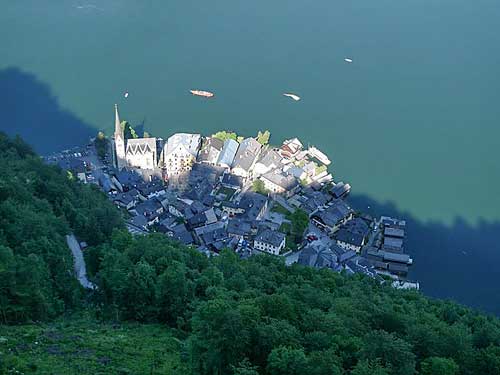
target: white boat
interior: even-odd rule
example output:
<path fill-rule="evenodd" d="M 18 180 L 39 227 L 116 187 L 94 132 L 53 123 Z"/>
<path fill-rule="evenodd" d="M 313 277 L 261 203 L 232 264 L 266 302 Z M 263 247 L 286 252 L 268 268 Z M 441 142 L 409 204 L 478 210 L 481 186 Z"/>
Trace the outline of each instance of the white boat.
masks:
<path fill-rule="evenodd" d="M 214 93 L 208 91 L 198 90 L 190 90 L 190 92 L 192 95 L 199 96 L 207 98 L 211 98 L 214 97 Z"/>
<path fill-rule="evenodd" d="M 128 98 L 129 94 L 129 92 L 125 92 L 124 95 L 125 98 Z"/>
<path fill-rule="evenodd" d="M 352 63 L 353 61 L 353 60 L 349 58 L 345 58 L 344 61 L 348 63 Z"/>
<path fill-rule="evenodd" d="M 292 99 L 296 101 L 299 101 L 301 98 L 298 96 L 294 94 L 288 93 L 284 93 L 283 95 Z"/>

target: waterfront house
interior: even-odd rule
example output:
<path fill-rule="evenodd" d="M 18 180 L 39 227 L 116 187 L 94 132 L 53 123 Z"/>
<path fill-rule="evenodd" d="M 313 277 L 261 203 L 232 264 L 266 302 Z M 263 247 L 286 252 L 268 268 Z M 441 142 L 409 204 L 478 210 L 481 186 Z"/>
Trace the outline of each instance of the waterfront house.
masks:
<path fill-rule="evenodd" d="M 253 138 L 251 137 L 243 140 L 240 145 L 232 163 L 232 173 L 241 177 L 246 178 L 250 177 L 254 166 L 260 153 L 262 145 Z"/>
<path fill-rule="evenodd" d="M 350 220 L 343 224 L 335 234 L 336 243 L 342 248 L 352 250 L 358 252 L 362 249 L 360 248 L 365 245 L 367 237 L 369 233 L 369 227 L 367 223 L 362 219 L 357 217 Z"/>
<path fill-rule="evenodd" d="M 206 163 L 210 165 L 216 165 L 225 142 L 217 138 L 212 137 L 210 138 L 205 138 L 205 139 L 198 155 L 198 162 L 202 163 Z"/>
<path fill-rule="evenodd" d="M 175 175 L 191 171 L 193 165 L 196 160 L 200 144 L 201 138 L 200 134 L 178 133 L 168 138 L 167 142 L 164 148 L 163 158 L 163 162 L 169 176 Z"/>
<path fill-rule="evenodd" d="M 156 138 L 139 138 L 135 139 L 126 139 L 125 158 L 128 167 L 144 169 L 153 169 L 157 167 L 158 160 L 157 147 L 157 142 Z"/>
<path fill-rule="evenodd" d="M 230 169 L 232 165 L 239 146 L 238 142 L 232 139 L 227 139 L 224 143 L 223 147 L 220 154 L 216 164 L 221 167 L 228 169 Z"/>
<path fill-rule="evenodd" d="M 335 254 L 339 263 L 344 263 L 348 261 L 350 259 L 356 256 L 356 252 L 354 251 L 349 249 L 345 249 L 335 244 L 331 246 L 331 249 Z"/>
<path fill-rule="evenodd" d="M 280 251 L 285 248 L 286 240 L 286 236 L 284 233 L 273 231 L 269 229 L 266 229 L 259 233 L 256 237 L 254 241 L 254 248 L 258 250 L 263 251 L 275 255 L 279 255 Z"/>
<path fill-rule="evenodd" d="M 273 150 L 265 150 L 261 155 L 256 163 L 254 167 L 254 176 L 260 176 L 276 169 L 282 167 L 281 159 L 283 159 L 277 151 Z"/>
<path fill-rule="evenodd" d="M 281 156 L 284 158 L 288 159 L 292 159 L 294 157 L 302 150 L 303 146 L 299 139 L 295 138 L 289 140 L 285 140 L 279 151 Z"/>
<path fill-rule="evenodd" d="M 330 202 L 328 208 L 321 208 L 311 214 L 311 220 L 319 227 L 325 230 L 330 233 L 335 231 L 338 227 L 346 222 L 351 219 L 353 215 L 353 210 L 342 200 L 336 199 Z"/>
<path fill-rule="evenodd" d="M 349 194 L 351 187 L 350 185 L 343 182 L 337 182 L 330 190 L 330 192 L 334 198 L 342 198 Z"/>

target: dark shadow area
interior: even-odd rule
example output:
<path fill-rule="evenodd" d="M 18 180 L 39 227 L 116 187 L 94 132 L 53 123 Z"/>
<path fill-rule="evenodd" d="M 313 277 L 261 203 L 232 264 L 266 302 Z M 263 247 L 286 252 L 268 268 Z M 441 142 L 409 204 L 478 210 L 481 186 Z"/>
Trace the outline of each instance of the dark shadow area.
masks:
<path fill-rule="evenodd" d="M 92 136 L 97 132 L 90 125 L 86 124 L 69 112 L 61 108 L 56 97 L 52 93 L 48 85 L 40 81 L 32 74 L 24 72 L 16 68 L 0 69 L 0 111 L 2 118 L 0 129 L 10 135 L 19 135 L 39 153 L 43 155 L 84 144 Z"/>
<path fill-rule="evenodd" d="M 440 298 L 452 299 L 461 303 L 489 312 L 500 315 L 500 244 L 498 240 L 500 233 L 500 222 L 491 222 L 481 221 L 476 225 L 471 225 L 458 217 L 451 226 L 436 222 L 425 223 L 418 220 L 408 213 L 398 210 L 393 203 L 379 203 L 366 196 L 360 195 L 351 195 L 348 200 L 354 208 L 368 213 L 374 216 L 387 215 L 401 218 L 407 220 L 407 252 L 411 254 L 415 262 L 409 277 L 420 281 L 421 290 L 427 295 Z"/>

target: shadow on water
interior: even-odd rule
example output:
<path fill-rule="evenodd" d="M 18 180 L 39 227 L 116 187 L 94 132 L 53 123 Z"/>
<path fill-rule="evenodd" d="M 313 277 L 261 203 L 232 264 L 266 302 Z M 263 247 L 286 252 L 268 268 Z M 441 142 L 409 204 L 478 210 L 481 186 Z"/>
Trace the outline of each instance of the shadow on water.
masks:
<path fill-rule="evenodd" d="M 353 207 L 376 216 L 381 214 L 404 218 L 408 223 L 407 248 L 415 260 L 411 277 L 420 281 L 423 292 L 433 297 L 450 298 L 467 305 L 500 315 L 500 243 L 497 239 L 500 235 L 500 222 L 481 222 L 474 226 L 459 218 L 450 226 L 435 222 L 424 223 L 416 219 L 409 213 L 398 210 L 394 204 L 377 202 L 366 196 L 353 195 L 348 199 Z M 12 135 L 18 134 L 41 154 L 47 154 L 71 147 L 80 145 L 96 133 L 95 129 L 61 107 L 47 84 L 41 82 L 33 75 L 14 68 L 0 69 L 0 111 L 1 117 L 0 130 Z M 142 135 L 145 121 L 136 130 Z"/>
<path fill-rule="evenodd" d="M 16 68 L 0 69 L 0 112 L 1 116 L 0 129 L 10 135 L 19 135 L 39 153 L 43 155 L 80 145 L 96 133 L 96 130 L 76 117 L 76 116 L 60 107 L 57 99 L 53 94 L 48 85 L 38 80 L 34 75 L 22 71 Z"/>
<path fill-rule="evenodd" d="M 500 315 L 500 244 L 499 240 L 500 232 L 500 222 L 491 222 L 481 221 L 476 225 L 471 225 L 458 217 L 451 226 L 436 222 L 421 222 L 408 213 L 398 210 L 393 203 L 379 203 L 366 196 L 356 195 L 351 195 L 349 201 L 354 208 L 367 212 L 374 216 L 385 215 L 400 217 L 407 221 L 407 249 L 414 259 L 414 265 L 409 277 L 420 281 L 422 291 L 426 294 L 433 297 L 452 299 L 461 303 L 489 312 Z"/>

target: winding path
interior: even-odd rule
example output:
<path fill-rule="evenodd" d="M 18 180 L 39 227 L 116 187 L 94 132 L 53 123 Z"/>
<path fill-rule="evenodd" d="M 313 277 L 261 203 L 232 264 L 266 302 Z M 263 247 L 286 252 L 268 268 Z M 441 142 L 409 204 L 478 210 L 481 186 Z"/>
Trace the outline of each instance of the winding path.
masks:
<path fill-rule="evenodd" d="M 79 244 L 77 240 L 73 234 L 69 235 L 66 235 L 66 241 L 68 246 L 71 250 L 73 255 L 74 263 L 74 267 L 76 276 L 80 284 L 86 289 L 96 289 L 95 285 L 87 279 L 85 262 L 84 261 L 83 254 Z"/>

